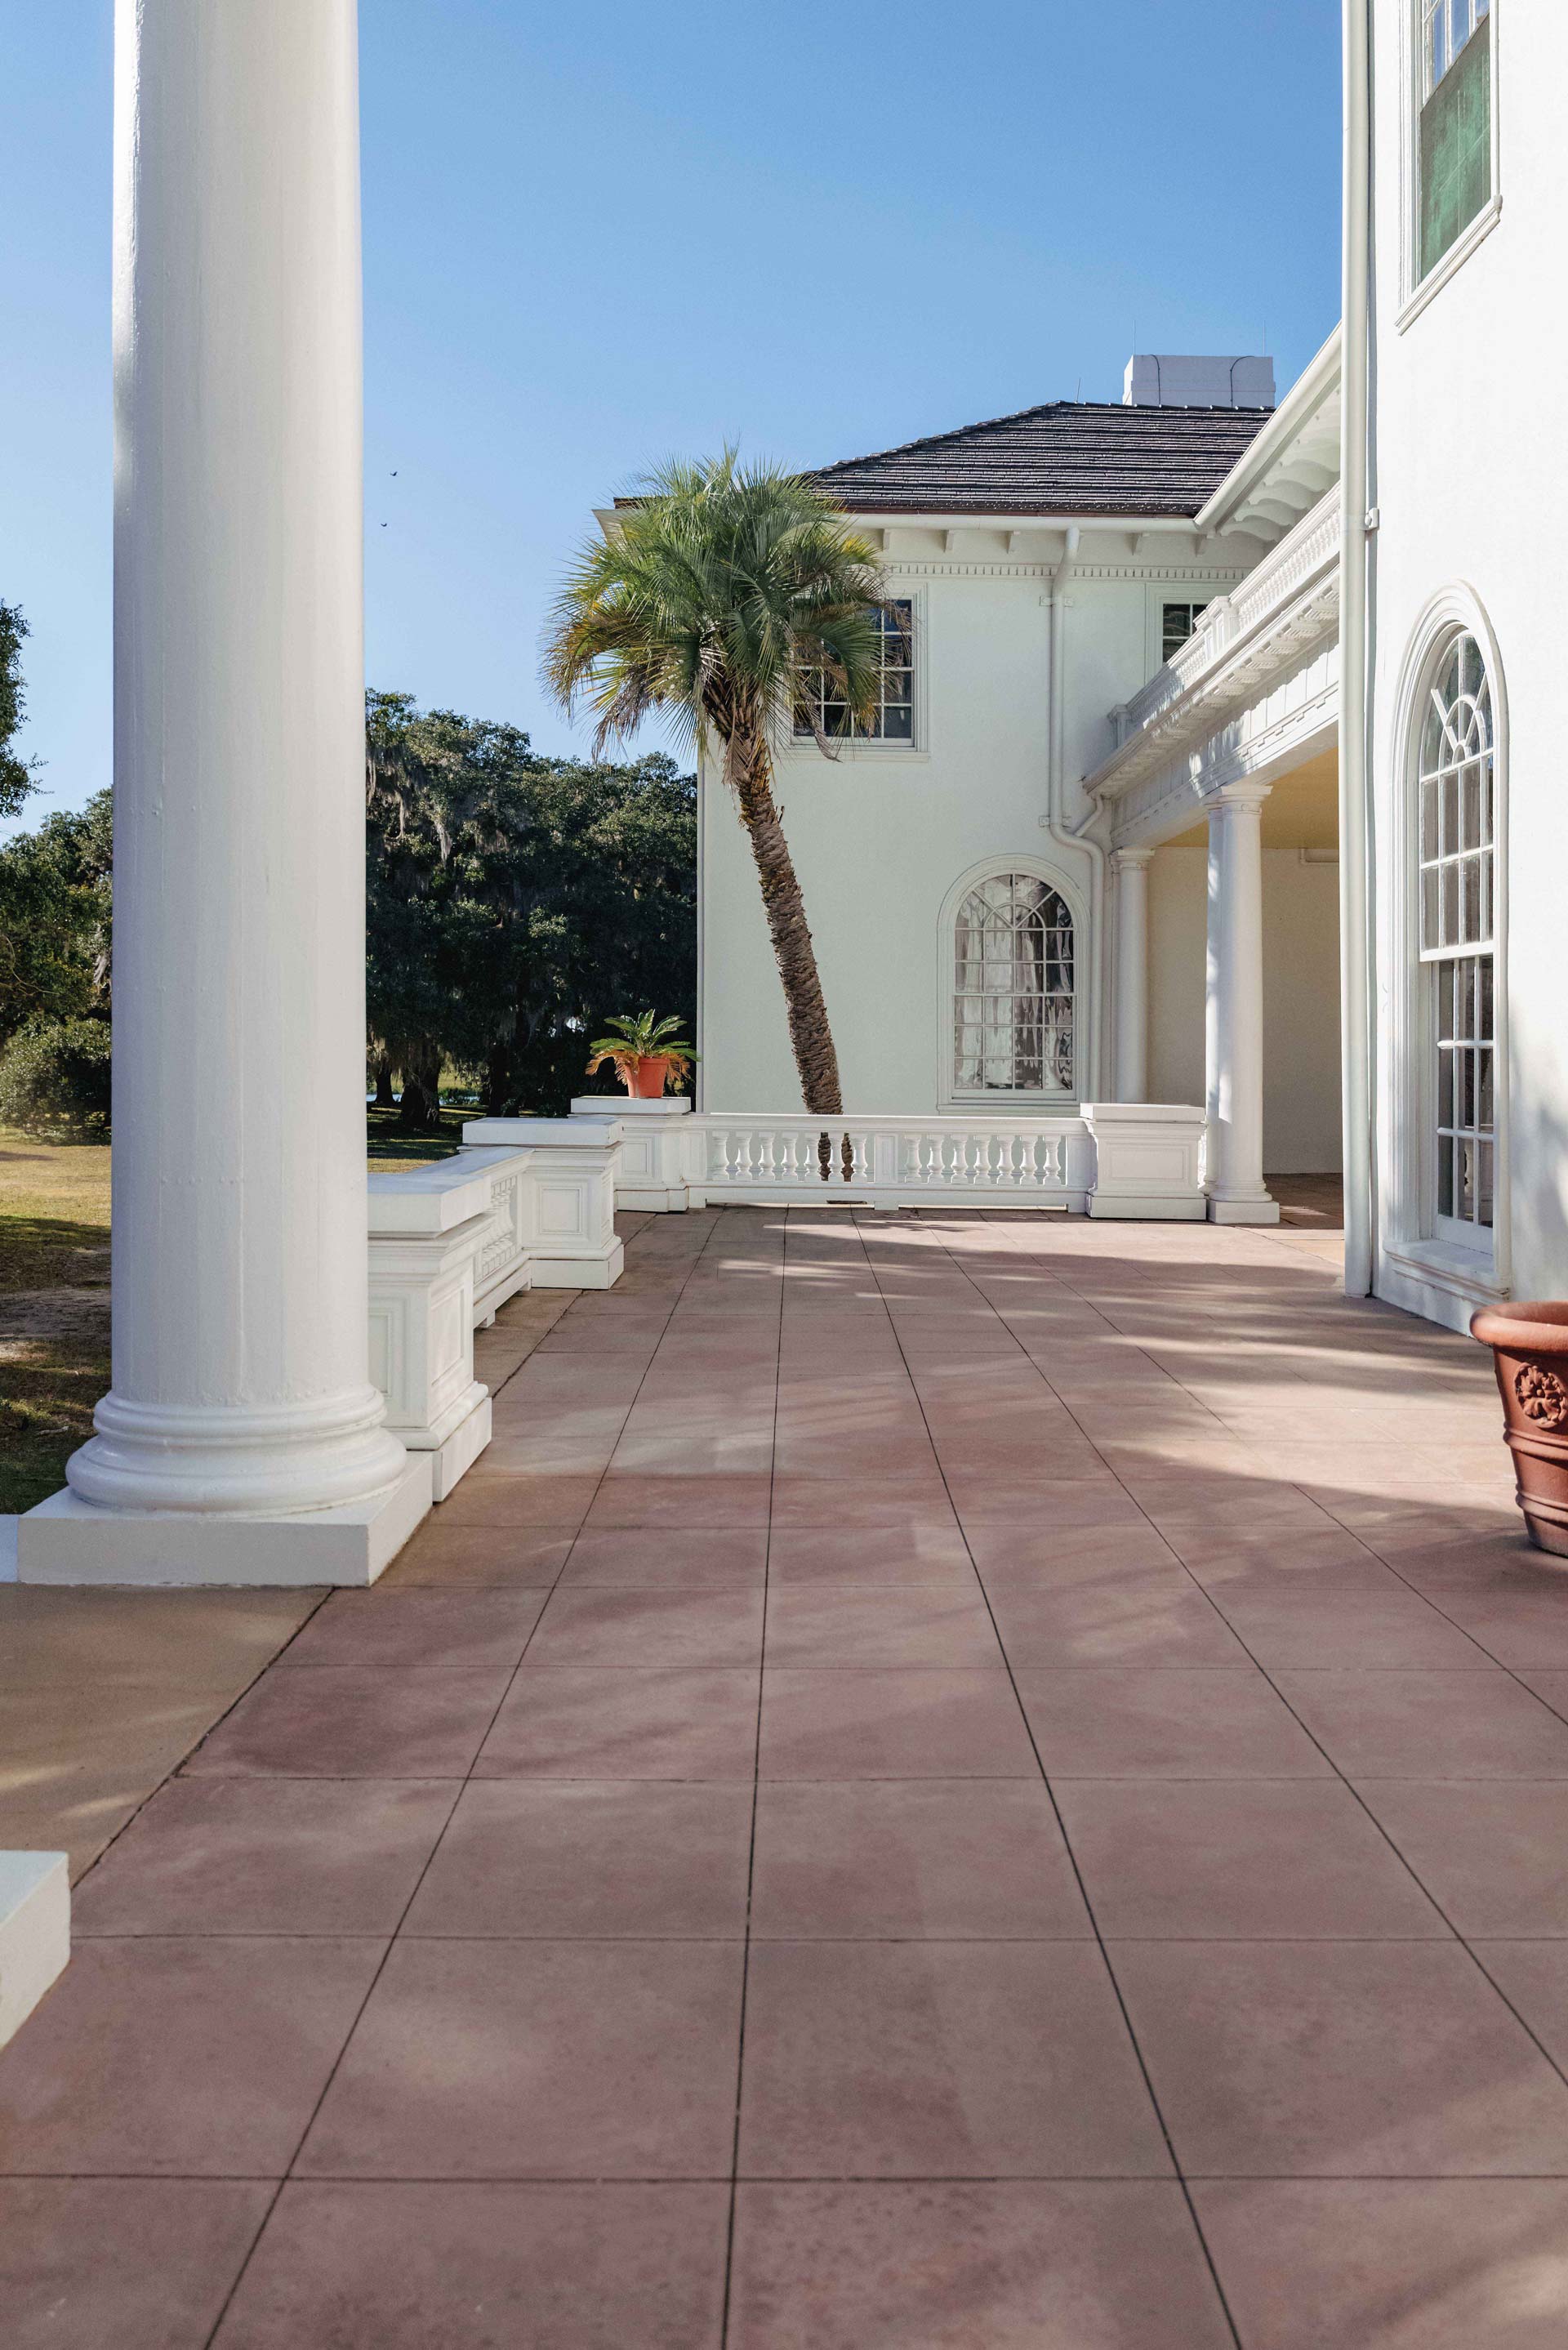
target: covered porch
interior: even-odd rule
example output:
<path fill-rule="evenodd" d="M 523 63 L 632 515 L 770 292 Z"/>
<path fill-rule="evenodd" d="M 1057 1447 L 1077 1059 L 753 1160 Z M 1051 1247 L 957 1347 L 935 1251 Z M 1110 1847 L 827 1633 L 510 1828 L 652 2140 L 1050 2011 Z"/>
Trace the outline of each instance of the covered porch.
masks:
<path fill-rule="evenodd" d="M 1112 874 L 1112 991 L 1116 1095 L 1126 1103 L 1199 1098 L 1205 1106 L 1204 1191 L 1215 1222 L 1272 1224 L 1280 1214 L 1269 1174 L 1334 1175 L 1342 1166 L 1338 727 L 1339 494 L 1336 483 L 1320 493 L 1337 431 L 1337 355 L 1333 344 L 1269 427 L 1215 505 L 1215 522 L 1257 530 L 1298 515 L 1235 593 L 1210 603 L 1190 638 L 1129 704 L 1112 712 L 1117 747 L 1085 782 Z"/>
<path fill-rule="evenodd" d="M 1518 1530 L 1488 1362 L 1463 1339 L 1343 1294 L 1312 1229 L 1128 1224 L 1001 1212 L 712 1208 L 620 1222 L 628 1269 L 610 1292 L 517 1297 L 479 1342 L 494 1396 L 493 1443 L 373 1590 L 291 1595 L 249 1688 L 213 1695 L 77 1889 L 75 1962 L 0 2062 L 0 2185 L 8 2342 L 264 2350 L 307 2342 L 836 2350 L 985 2343 L 988 2350 L 1374 2350 L 1417 2323 L 1434 2346 L 1550 2338 L 1568 2174 L 1568 1653 L 1559 1595 Z M 4 1596 L 12 1655 L 38 1661 L 64 1602 L 79 1630 L 51 1681 L 63 1726 L 95 1710 L 94 1669 L 127 1705 L 126 1659 L 78 1627 L 127 1596 L 15 1589 Z M 254 1616 L 255 1594 L 140 1593 L 142 1609 Z"/>

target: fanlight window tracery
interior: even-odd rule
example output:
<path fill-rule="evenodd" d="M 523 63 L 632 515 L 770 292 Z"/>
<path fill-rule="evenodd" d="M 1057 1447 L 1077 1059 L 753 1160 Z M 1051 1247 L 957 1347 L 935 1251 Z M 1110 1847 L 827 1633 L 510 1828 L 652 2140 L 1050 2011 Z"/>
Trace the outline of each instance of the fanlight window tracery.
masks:
<path fill-rule="evenodd" d="M 1478 1240 L 1493 1222 L 1495 1141 L 1494 861 L 1496 822 L 1495 751 L 1491 690 L 1475 638 L 1462 633 L 1453 642 L 1429 691 L 1418 759 L 1419 953 L 1428 971 L 1429 1051 L 1434 1055 L 1436 1176 L 1434 1207 L 1438 1232 Z"/>
<path fill-rule="evenodd" d="M 1002 873 L 990 877 L 967 893 L 958 914 L 955 934 L 954 1035 L 954 1093 L 970 1098 L 994 1094 L 1072 1096 L 1075 1087 L 1074 1036 L 1074 928 L 1072 915 L 1061 896 L 1047 882 L 1026 873 Z"/>

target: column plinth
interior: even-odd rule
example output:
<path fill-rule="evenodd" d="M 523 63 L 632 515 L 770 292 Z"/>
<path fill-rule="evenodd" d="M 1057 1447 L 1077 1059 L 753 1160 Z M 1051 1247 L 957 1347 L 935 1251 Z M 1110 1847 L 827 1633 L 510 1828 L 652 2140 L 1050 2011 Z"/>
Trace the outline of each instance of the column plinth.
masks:
<path fill-rule="evenodd" d="M 115 380 L 115 754 L 113 1372 L 93 1438 L 68 1463 L 69 1490 L 22 1522 L 18 1563 L 25 1580 L 368 1581 L 406 1535 L 430 1477 L 388 1430 L 368 1369 L 365 1132 L 361 326 L 356 0 L 266 0 L 265 6 L 213 6 L 210 0 L 119 0 L 116 32 Z"/>

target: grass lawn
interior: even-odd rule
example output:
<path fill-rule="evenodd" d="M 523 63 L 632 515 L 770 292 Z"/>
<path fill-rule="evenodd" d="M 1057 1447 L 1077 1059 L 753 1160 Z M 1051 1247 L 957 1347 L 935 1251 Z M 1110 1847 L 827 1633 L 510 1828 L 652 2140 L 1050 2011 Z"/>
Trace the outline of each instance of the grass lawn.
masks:
<path fill-rule="evenodd" d="M 109 1146 L 49 1144 L 0 1127 L 0 1513 L 24 1512 L 63 1485 L 65 1459 L 91 1434 L 91 1410 L 109 1382 Z M 455 1118 L 441 1136 L 409 1137 L 396 1131 L 396 1113 L 369 1113 L 367 1156 L 373 1170 L 421 1164 L 450 1155 L 459 1147 L 460 1125 Z"/>

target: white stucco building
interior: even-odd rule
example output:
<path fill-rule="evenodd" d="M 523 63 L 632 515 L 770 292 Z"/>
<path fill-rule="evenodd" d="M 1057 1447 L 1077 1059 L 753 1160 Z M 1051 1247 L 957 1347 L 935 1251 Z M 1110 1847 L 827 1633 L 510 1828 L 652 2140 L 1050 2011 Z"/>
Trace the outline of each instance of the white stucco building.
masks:
<path fill-rule="evenodd" d="M 1135 358 L 1122 406 L 1057 403 L 825 470 L 819 477 L 879 547 L 896 600 L 878 733 L 826 760 L 808 733 L 780 758 L 778 788 L 815 940 L 848 1102 L 870 1111 L 990 1113 L 1113 1099 L 1211 1103 L 1210 1212 L 1231 1222 L 1272 1217 L 1262 1170 L 1331 1171 L 1339 1166 L 1334 733 L 1336 720 L 1338 359 L 1332 343 L 1279 411 L 1266 359 Z M 705 1107 L 753 1109 L 797 1098 L 783 1011 L 748 848 L 720 777 L 703 773 L 701 1015 Z"/>
<path fill-rule="evenodd" d="M 1568 515 L 1556 397 L 1568 351 L 1562 306 L 1544 296 L 1557 256 L 1563 191 L 1552 106 L 1568 62 L 1562 14 L 1490 0 L 1346 0 L 1345 321 L 1271 414 L 1254 360 L 1134 359 L 1122 410 L 1059 403 L 826 469 L 820 477 L 880 546 L 913 653 L 894 636 L 881 739 L 846 743 L 835 764 L 804 741 L 780 759 L 780 785 L 851 1102 L 873 1110 L 992 1112 L 1109 1099 L 1204 1105 L 1208 1211 L 1220 1221 L 1268 1221 L 1267 1173 L 1345 1172 L 1347 1287 L 1461 1327 L 1481 1300 L 1568 1292 L 1568 1027 L 1560 984 L 1568 815 L 1554 753 L 1559 669 L 1557 572 Z M 716 1110 L 797 1101 L 781 1007 L 744 841 L 716 777 L 703 776 L 701 886 L 703 1101 Z"/>
<path fill-rule="evenodd" d="M 1347 972 L 1347 1034 L 1362 1066 L 1346 1129 L 1363 1170 L 1352 1205 L 1348 1279 L 1399 1304 L 1460 1326 L 1480 1300 L 1568 1293 L 1568 1019 L 1563 992 L 1568 822 L 1560 742 L 1562 560 L 1568 515 L 1560 400 L 1568 344 L 1558 286 L 1564 196 L 1557 96 L 1568 68 L 1568 27 L 1561 11 L 1505 0 L 1376 0 L 1346 78 L 1346 372 L 1355 390 L 1346 472 L 1354 530 L 1346 556 L 1346 847 L 1366 907 Z"/>

